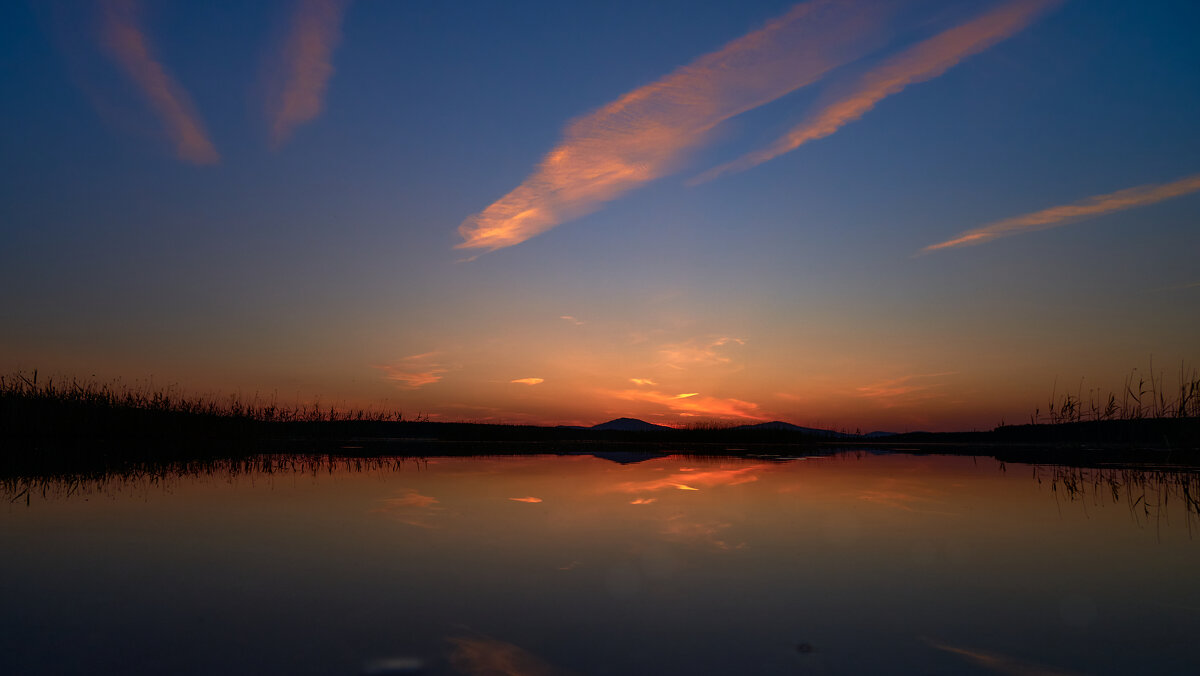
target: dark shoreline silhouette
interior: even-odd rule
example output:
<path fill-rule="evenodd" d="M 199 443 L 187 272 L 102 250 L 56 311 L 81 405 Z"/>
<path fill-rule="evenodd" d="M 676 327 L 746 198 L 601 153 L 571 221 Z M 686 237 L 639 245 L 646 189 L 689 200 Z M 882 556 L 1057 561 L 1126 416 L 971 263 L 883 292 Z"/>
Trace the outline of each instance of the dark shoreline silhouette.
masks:
<path fill-rule="evenodd" d="M 780 421 L 740 426 L 699 425 L 681 429 L 664 427 L 625 417 L 590 427 L 516 425 L 408 420 L 399 415 L 325 409 L 286 409 L 269 403 L 245 405 L 237 400 L 198 400 L 91 385 L 38 383 L 35 377 L 0 380 L 0 474 L 42 469 L 62 471 L 127 463 L 234 458 L 265 454 L 325 454 L 345 456 L 414 456 L 584 452 L 601 448 L 624 452 L 664 452 L 703 455 L 791 455 L 816 453 L 821 448 L 865 448 L 995 456 L 1026 462 L 1200 464 L 1200 417 L 1191 416 L 1059 421 L 1045 424 L 1006 425 L 987 431 L 936 433 L 927 432 L 858 434 L 801 427 Z"/>

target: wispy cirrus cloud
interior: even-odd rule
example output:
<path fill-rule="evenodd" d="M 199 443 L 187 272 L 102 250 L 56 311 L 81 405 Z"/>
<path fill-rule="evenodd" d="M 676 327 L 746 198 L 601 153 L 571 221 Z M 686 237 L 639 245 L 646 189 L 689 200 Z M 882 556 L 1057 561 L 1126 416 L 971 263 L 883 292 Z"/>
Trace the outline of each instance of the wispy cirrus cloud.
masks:
<path fill-rule="evenodd" d="M 857 388 L 860 397 L 875 399 L 881 401 L 886 408 L 915 400 L 923 400 L 938 397 L 939 393 L 935 391 L 943 385 L 941 379 L 959 373 L 954 371 L 923 374 L 914 374 L 862 386 Z"/>
<path fill-rule="evenodd" d="M 664 365 L 681 370 L 691 366 L 710 366 L 730 363 L 733 359 L 729 352 L 733 347 L 745 345 L 746 341 L 741 338 L 726 336 L 688 340 L 684 342 L 664 345 L 658 350 Z"/>
<path fill-rule="evenodd" d="M 328 83 L 333 74 L 332 55 L 341 40 L 341 24 L 351 0 L 299 0 L 292 16 L 288 33 L 272 70 L 272 81 L 269 87 L 266 113 L 268 118 L 271 144 L 276 148 L 283 144 L 297 127 L 316 118 L 322 112 Z"/>
<path fill-rule="evenodd" d="M 643 386 L 647 385 L 651 386 L 655 386 L 658 384 L 652 380 L 643 378 L 630 378 L 629 381 L 636 385 Z"/>
<path fill-rule="evenodd" d="M 102 46 L 137 86 L 151 107 L 161 120 L 179 158 L 195 164 L 216 164 L 220 158 L 186 92 L 169 74 L 155 55 L 139 21 L 139 4 L 134 0 L 102 0 L 100 7 L 101 20 L 100 35 Z"/>
<path fill-rule="evenodd" d="M 717 418 L 761 420 L 766 419 L 758 412 L 758 405 L 752 402 L 729 398 L 721 398 L 706 396 L 696 393 L 668 394 L 657 391 L 640 389 L 612 392 L 612 396 L 626 400 L 655 404 L 685 415 L 698 415 Z"/>
<path fill-rule="evenodd" d="M 516 384 L 521 384 L 530 386 L 535 385 L 541 384 L 545 382 L 543 378 L 531 377 L 525 378 L 514 379 L 509 382 Z"/>
<path fill-rule="evenodd" d="M 540 498 L 532 496 L 528 496 L 526 497 L 514 497 L 508 499 L 511 501 L 534 504 L 543 502 L 544 501 Z"/>
<path fill-rule="evenodd" d="M 964 232 L 951 239 L 925 247 L 920 253 L 927 253 L 939 250 L 981 244 L 1006 236 L 1067 225 L 1084 219 L 1152 204 L 1200 191 L 1200 174 L 1194 174 L 1167 184 L 1149 184 L 1091 197 L 1071 204 L 1053 207 L 1029 214 L 1002 220 Z"/>
<path fill-rule="evenodd" d="M 859 119 L 884 98 L 900 92 L 908 86 L 938 77 L 966 58 L 983 51 L 1022 30 L 1040 15 L 1064 0 L 1014 0 L 1006 3 L 974 19 L 919 43 L 886 61 L 879 67 L 863 75 L 848 93 L 821 108 L 816 114 L 768 147 L 707 171 L 688 183 L 693 185 L 711 180 L 723 174 L 746 170 L 793 150 L 810 141 L 829 136 L 845 125 Z"/>
<path fill-rule="evenodd" d="M 684 153 L 703 144 L 713 128 L 727 119 L 767 103 L 819 79 L 830 70 L 869 53 L 883 41 L 883 26 L 893 4 L 868 0 L 815 0 L 799 5 L 765 25 L 676 70 L 657 81 L 634 90 L 569 124 L 561 142 L 546 155 L 535 172 L 513 191 L 459 225 L 463 241 L 456 248 L 495 250 L 520 243 L 564 222 L 592 213 L 603 203 L 676 170 Z"/>
<path fill-rule="evenodd" d="M 375 368 L 383 372 L 385 378 L 395 382 L 408 389 L 415 389 L 438 382 L 449 369 L 439 362 L 440 352 L 429 352 L 403 358 L 394 364 L 375 366 Z"/>

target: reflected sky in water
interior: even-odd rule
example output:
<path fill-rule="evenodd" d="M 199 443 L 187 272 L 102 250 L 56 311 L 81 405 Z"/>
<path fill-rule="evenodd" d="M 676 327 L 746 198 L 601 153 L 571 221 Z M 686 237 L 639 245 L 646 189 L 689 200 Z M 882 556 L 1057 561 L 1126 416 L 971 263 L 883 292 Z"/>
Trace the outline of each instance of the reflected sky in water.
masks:
<path fill-rule="evenodd" d="M 853 453 L 793 460 L 660 457 L 624 464 L 588 455 L 302 462 L 295 466 L 216 466 L 181 474 L 152 472 L 69 482 L 9 481 L 0 515 L 6 554 L 0 561 L 0 673 L 342 674 L 383 673 L 468 674 L 833 674 L 866 673 L 957 674 L 1197 673 L 1200 661 L 1191 641 L 1200 625 L 1200 529 L 1196 474 L 1005 465 L 991 458 Z"/>

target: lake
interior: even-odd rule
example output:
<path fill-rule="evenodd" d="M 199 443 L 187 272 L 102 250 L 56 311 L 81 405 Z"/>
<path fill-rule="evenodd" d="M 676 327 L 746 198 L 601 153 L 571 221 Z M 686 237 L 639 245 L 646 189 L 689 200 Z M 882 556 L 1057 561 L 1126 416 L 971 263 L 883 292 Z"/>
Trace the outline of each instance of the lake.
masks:
<path fill-rule="evenodd" d="M 1200 479 L 1194 470 L 1064 468 L 999 462 L 994 458 L 861 450 L 809 457 L 714 458 L 610 452 L 568 455 L 351 459 L 264 458 L 75 478 L 6 480 L 2 490 L 0 578 L 0 673 L 9 674 L 576 674 L 1200 674 L 1200 516 Z"/>

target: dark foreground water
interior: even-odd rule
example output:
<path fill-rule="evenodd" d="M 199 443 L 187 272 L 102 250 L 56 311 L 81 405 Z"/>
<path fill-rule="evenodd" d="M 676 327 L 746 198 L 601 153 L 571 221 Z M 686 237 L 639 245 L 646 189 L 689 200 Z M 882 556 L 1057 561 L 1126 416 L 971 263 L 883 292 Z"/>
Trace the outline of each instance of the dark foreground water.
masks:
<path fill-rule="evenodd" d="M 7 482 L 0 509 L 0 674 L 311 674 L 408 673 L 490 675 L 609 674 L 1200 674 L 1200 536 L 1195 473 L 1004 466 L 991 458 L 851 453 L 795 460 L 662 457 L 627 464 L 588 455 L 231 464 L 88 480 Z"/>

